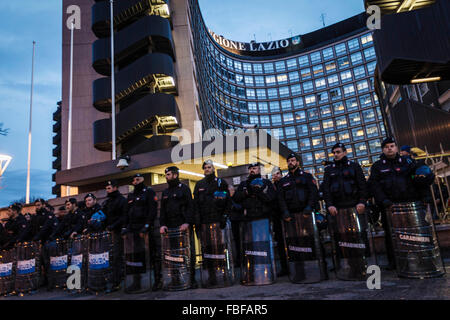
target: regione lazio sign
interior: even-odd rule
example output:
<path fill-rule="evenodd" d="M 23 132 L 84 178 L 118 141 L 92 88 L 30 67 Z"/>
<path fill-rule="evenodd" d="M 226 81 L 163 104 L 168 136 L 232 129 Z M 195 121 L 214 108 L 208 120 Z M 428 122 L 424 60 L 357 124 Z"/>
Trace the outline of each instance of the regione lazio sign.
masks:
<path fill-rule="evenodd" d="M 212 31 L 208 30 L 211 36 L 218 45 L 231 52 L 242 54 L 252 55 L 252 53 L 260 55 L 265 55 L 270 54 L 281 53 L 285 51 L 289 51 L 302 45 L 302 41 L 301 36 L 297 36 L 285 39 L 273 41 L 259 43 L 253 42 L 247 43 L 235 41 L 230 40 L 216 34 Z"/>

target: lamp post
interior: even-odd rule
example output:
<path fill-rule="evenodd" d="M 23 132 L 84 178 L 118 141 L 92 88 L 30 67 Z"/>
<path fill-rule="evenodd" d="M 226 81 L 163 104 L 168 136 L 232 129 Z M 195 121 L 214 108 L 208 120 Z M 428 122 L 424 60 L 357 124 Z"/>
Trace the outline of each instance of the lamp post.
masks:
<path fill-rule="evenodd" d="M 111 47 L 111 97 L 112 129 L 112 160 L 116 160 L 116 117 L 115 96 L 115 62 L 114 55 L 115 57 L 114 42 L 114 12 L 113 10 L 114 0 L 110 0 L 110 25 Z"/>
<path fill-rule="evenodd" d="M 33 41 L 33 45 L 32 66 L 31 84 L 30 105 L 30 112 L 29 123 L 28 144 L 28 153 L 27 174 L 26 195 L 26 204 L 29 204 L 30 198 L 30 176 L 31 154 L 32 132 L 32 115 L 33 97 L 34 75 L 34 67 L 35 51 L 35 47 L 36 43 L 37 42 Z"/>

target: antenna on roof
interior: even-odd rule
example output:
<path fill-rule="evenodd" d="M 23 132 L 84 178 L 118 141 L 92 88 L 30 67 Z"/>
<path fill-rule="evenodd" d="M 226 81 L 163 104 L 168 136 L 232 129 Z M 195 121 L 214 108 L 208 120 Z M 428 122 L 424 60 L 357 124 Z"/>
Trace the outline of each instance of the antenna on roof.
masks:
<path fill-rule="evenodd" d="M 325 21 L 326 14 L 324 13 L 322 13 L 321 16 L 321 20 L 323 24 L 323 28 L 324 27 L 326 26 Z"/>

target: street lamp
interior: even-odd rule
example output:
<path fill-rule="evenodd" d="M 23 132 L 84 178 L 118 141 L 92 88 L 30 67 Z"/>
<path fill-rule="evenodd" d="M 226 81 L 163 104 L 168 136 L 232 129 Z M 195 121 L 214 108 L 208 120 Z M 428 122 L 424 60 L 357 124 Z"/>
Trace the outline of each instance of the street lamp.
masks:
<path fill-rule="evenodd" d="M 0 177 L 2 176 L 12 159 L 12 157 L 7 155 L 1 155 L 0 153 Z"/>

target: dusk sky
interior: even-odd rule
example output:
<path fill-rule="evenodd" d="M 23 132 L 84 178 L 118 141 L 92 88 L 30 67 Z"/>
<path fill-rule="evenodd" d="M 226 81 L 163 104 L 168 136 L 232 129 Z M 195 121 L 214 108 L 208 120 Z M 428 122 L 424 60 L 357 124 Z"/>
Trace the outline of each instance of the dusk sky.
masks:
<path fill-rule="evenodd" d="M 0 208 L 25 196 L 27 157 L 27 143 L 30 99 L 32 40 L 36 41 L 35 83 L 33 105 L 33 129 L 31 195 L 47 198 L 51 198 L 52 180 L 52 136 L 52 115 L 56 108 L 56 103 L 61 100 L 62 1 L 54 0 L 22 0 L 18 1 L 0 1 L 0 123 L 10 131 L 7 137 L 0 136 L 0 154 L 11 155 L 13 159 L 0 182 Z M 226 38 L 238 41 L 249 42 L 254 39 L 258 42 L 281 39 L 313 31 L 322 27 L 321 14 L 325 13 L 325 22 L 328 26 L 364 11 L 363 0 L 324 0 L 320 1 L 302 0 L 285 0 L 276 2 L 267 0 L 224 1 L 214 0 L 199 0 L 207 27 Z"/>

